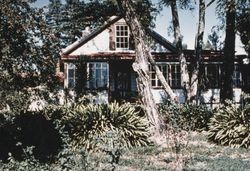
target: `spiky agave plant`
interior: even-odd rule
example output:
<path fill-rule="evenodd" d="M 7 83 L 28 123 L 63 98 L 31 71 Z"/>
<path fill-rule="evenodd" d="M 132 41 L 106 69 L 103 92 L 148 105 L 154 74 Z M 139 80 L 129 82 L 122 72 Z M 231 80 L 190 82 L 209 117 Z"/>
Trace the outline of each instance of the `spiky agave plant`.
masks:
<path fill-rule="evenodd" d="M 109 132 L 114 132 L 119 133 L 119 142 L 115 142 L 124 147 L 141 146 L 149 144 L 148 138 L 149 134 L 148 129 L 148 122 L 145 116 L 139 116 L 134 106 L 129 103 L 127 103 L 120 105 L 115 102 L 108 104 L 101 104 L 97 105 L 93 104 L 84 105 L 80 104 L 75 106 L 73 111 L 70 112 L 71 117 L 70 117 L 69 121 L 71 125 L 75 125 L 72 128 L 72 136 L 73 142 L 75 147 L 83 147 L 87 149 L 94 149 L 103 137 Z M 116 134 L 112 134 L 113 136 L 118 135 Z"/>
<path fill-rule="evenodd" d="M 250 146 L 250 105 L 245 105 L 242 110 L 239 108 L 234 104 L 230 101 L 228 101 L 223 105 L 222 105 L 217 109 L 215 111 L 213 116 L 210 121 L 209 126 L 209 139 L 220 144 L 224 145 L 228 145 L 232 147 L 242 147 L 249 148 Z"/>

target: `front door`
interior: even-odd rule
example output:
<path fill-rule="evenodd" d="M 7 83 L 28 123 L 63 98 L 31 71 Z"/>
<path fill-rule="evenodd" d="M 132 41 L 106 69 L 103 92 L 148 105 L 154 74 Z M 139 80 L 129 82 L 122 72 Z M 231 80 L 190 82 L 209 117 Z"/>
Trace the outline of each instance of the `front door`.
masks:
<path fill-rule="evenodd" d="M 112 100 L 120 101 L 125 100 L 127 100 L 131 91 L 131 71 L 132 63 L 130 62 L 117 61 L 110 63 L 111 70 L 110 68 L 111 74 L 113 87 L 111 91 Z"/>

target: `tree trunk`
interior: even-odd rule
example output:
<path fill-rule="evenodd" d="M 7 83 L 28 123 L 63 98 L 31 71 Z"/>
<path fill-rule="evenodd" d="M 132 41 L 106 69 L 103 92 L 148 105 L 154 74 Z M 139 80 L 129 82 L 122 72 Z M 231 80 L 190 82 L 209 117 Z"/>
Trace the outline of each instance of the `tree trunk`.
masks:
<path fill-rule="evenodd" d="M 169 97 L 172 102 L 177 102 L 178 104 L 178 98 L 169 85 L 166 80 L 159 68 L 156 63 L 151 54 L 148 57 L 148 59 L 149 61 L 156 73 L 157 78 L 159 79 L 166 93 Z"/>
<path fill-rule="evenodd" d="M 174 35 L 176 44 L 176 46 L 179 52 L 178 52 L 180 67 L 181 81 L 181 85 L 183 89 L 185 96 L 186 101 L 188 97 L 185 95 L 189 94 L 187 92 L 189 89 L 189 77 L 188 73 L 187 62 L 185 57 L 183 53 L 182 44 L 182 36 L 181 34 L 179 20 L 177 7 L 176 0 L 175 0 L 171 2 L 170 7 L 171 5 L 172 18 L 174 31 Z"/>
<path fill-rule="evenodd" d="M 158 137 L 163 134 L 164 127 L 164 123 L 159 114 L 155 101 L 154 102 L 151 86 L 149 72 L 149 63 L 148 59 L 150 58 L 151 52 L 150 54 L 150 49 L 147 42 L 145 31 L 138 19 L 135 12 L 133 2 L 130 0 L 117 0 L 119 6 L 122 11 L 126 21 L 130 29 L 135 40 L 135 44 L 136 58 L 134 64 L 133 62 L 133 67 L 134 71 L 138 74 L 137 82 L 138 90 L 140 98 L 146 109 L 147 115 L 149 120 L 152 124 L 153 126 L 151 132 L 154 136 Z"/>
<path fill-rule="evenodd" d="M 188 101 L 193 104 L 198 103 L 199 91 L 198 93 L 199 75 L 201 74 L 199 74 L 202 48 L 204 31 L 205 25 L 205 1 L 203 0 L 199 0 L 199 15 L 198 30 L 196 35 L 195 46 L 195 55 L 194 59 L 191 63 L 192 68 L 192 72 L 190 84 L 190 89 L 188 97 L 189 97 Z"/>
<path fill-rule="evenodd" d="M 221 101 L 223 102 L 227 99 L 233 99 L 233 81 L 232 79 L 234 70 L 234 66 L 235 46 L 235 21 L 236 13 L 235 0 L 227 0 L 226 13 L 226 34 L 225 41 L 224 54 L 224 58 L 222 70 L 222 84 L 220 94 Z"/>

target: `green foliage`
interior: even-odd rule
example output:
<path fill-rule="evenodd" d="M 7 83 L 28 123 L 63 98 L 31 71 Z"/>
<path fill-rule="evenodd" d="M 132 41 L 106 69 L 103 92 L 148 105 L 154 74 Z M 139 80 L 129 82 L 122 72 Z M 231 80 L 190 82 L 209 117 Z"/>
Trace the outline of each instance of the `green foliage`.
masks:
<path fill-rule="evenodd" d="M 245 105 L 242 110 L 236 106 L 233 102 L 229 101 L 225 101 L 227 102 L 223 105 L 222 105 L 216 109 L 213 116 L 210 121 L 209 126 L 209 139 L 220 144 L 224 145 L 228 145 L 234 147 L 242 147 L 249 148 L 250 144 L 250 105 Z"/>
<path fill-rule="evenodd" d="M 14 114 L 19 112 L 25 109 L 28 109 L 29 101 L 29 97 L 30 97 L 28 93 L 23 91 L 9 91 L 5 90 L 7 91 L 0 91 L 0 97 L 1 95 L 0 102 L 0 110 L 3 109 L 7 108 L 7 105 L 13 114 Z"/>
<path fill-rule="evenodd" d="M 90 27 L 92 29 L 98 26 L 105 21 L 111 16 L 116 15 L 118 10 L 114 3 L 110 1 L 87 1 L 89 2 L 83 1 L 67 1 L 63 3 L 59 0 L 54 0 L 49 3 L 48 7 L 48 11 L 46 14 L 47 22 L 53 29 L 54 34 L 59 38 L 60 42 L 60 46 L 63 47 L 67 46 L 72 43 L 78 38 L 82 37 L 82 32 L 86 27 Z"/>
<path fill-rule="evenodd" d="M 98 141 L 104 137 L 109 132 L 119 132 L 120 138 L 119 144 L 124 147 L 140 146 L 149 144 L 148 137 L 149 136 L 148 129 L 148 123 L 146 118 L 142 116 L 138 116 L 138 113 L 132 105 L 128 103 L 120 105 L 115 102 L 109 104 L 95 105 L 91 104 L 85 105 L 81 104 L 73 106 L 71 109 L 67 110 L 65 114 L 62 119 L 63 123 L 68 126 L 69 133 L 72 137 L 73 141 L 72 141 L 75 147 L 83 147 L 86 149 L 92 149 L 98 146 Z"/>
<path fill-rule="evenodd" d="M 56 97 L 57 89 L 53 92 L 49 90 L 46 86 L 37 86 L 39 87 L 27 88 L 26 88 L 22 90 L 0 90 L 0 113 L 5 111 L 9 111 L 14 115 L 18 115 L 23 111 L 36 111 L 40 110 L 49 104 L 58 104 L 58 98 Z"/>
<path fill-rule="evenodd" d="M 24 149 L 25 154 L 26 153 L 29 153 L 26 158 L 22 161 L 17 161 L 9 152 L 9 159 L 8 157 L 9 162 L 4 164 L 0 160 L 0 170 L 11 170 L 26 171 L 30 170 L 35 171 L 47 170 L 51 170 L 51 167 L 47 164 L 45 164 L 41 163 L 32 156 L 32 149 L 30 148 L 26 148 L 28 149 Z"/>
<path fill-rule="evenodd" d="M 207 108 L 206 106 L 201 106 L 203 105 L 198 106 L 183 104 L 173 104 L 169 104 L 160 106 L 160 112 L 164 117 L 166 122 L 176 128 L 180 128 L 186 130 L 194 130 L 198 131 L 209 128 L 208 127 L 208 122 L 212 115 L 212 111 Z"/>
<path fill-rule="evenodd" d="M 245 51 L 249 54 L 250 49 L 249 45 L 250 47 L 250 30 L 248 24 L 249 22 L 250 24 L 250 13 L 249 6 L 250 6 L 248 3 L 248 7 L 247 7 L 241 11 L 242 12 L 237 13 L 236 20 L 237 18 L 236 23 L 236 27 L 241 39 L 241 41 L 244 45 Z"/>
<path fill-rule="evenodd" d="M 49 2 L 48 8 L 48 12 L 46 13 L 47 23 L 53 28 L 53 32 L 60 41 L 60 46 L 63 47 L 67 46 L 72 43 L 78 38 L 82 38 L 82 31 L 88 27 L 92 30 L 101 25 L 109 18 L 112 16 L 117 16 L 121 14 L 115 1 L 111 0 L 87 1 L 67 1 L 64 3 L 60 3 L 63 1 L 58 0 L 54 0 Z M 136 11 L 142 23 L 145 27 L 154 26 L 152 21 L 154 20 L 158 11 L 154 5 L 150 0 L 139 0 L 134 3 Z"/>
<path fill-rule="evenodd" d="M 34 148 L 32 153 L 37 160 L 44 162 L 52 161 L 58 152 L 61 148 L 62 144 L 61 136 L 56 128 L 55 130 L 55 125 L 49 120 L 40 112 L 32 112 L 24 111 L 18 114 L 6 113 L 1 113 L 0 116 L 1 117 L 0 122 L 0 137 L 2 137 L 0 140 L 0 160 L 6 161 L 8 157 L 8 153 L 12 153 L 13 157 L 18 160 L 24 160 L 26 155 L 21 149 L 33 146 Z"/>
<path fill-rule="evenodd" d="M 1 46 L 0 55 L 0 90 L 8 90 L 12 89 L 19 90 L 27 86 L 32 87 L 40 85 L 41 83 L 53 86 L 56 80 L 55 75 L 55 69 L 57 60 L 59 55 L 57 43 L 55 37 L 51 35 L 50 28 L 45 23 L 43 15 L 43 11 L 31 7 L 30 2 L 33 0 L 21 1 L 16 1 L 7 0 L 5 1 L 1 1 L 0 12 L 0 42 Z"/>

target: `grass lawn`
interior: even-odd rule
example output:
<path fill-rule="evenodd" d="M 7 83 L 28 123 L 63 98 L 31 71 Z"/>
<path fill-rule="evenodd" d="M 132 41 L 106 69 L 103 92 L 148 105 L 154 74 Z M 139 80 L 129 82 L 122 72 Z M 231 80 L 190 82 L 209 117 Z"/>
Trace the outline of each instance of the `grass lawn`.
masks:
<path fill-rule="evenodd" d="M 190 132 L 187 137 L 184 141 L 184 145 L 180 143 L 178 155 L 176 155 L 174 146 L 170 143 L 166 143 L 158 147 L 155 146 L 139 148 L 128 150 L 125 151 L 122 156 L 116 169 L 119 170 L 138 171 L 143 170 L 191 170 L 209 170 L 213 171 L 220 170 L 230 171 L 228 170 L 237 171 L 243 171 L 250 170 L 250 150 L 239 148 L 238 149 L 227 147 L 221 146 L 208 142 L 206 138 L 206 132 Z"/>
<path fill-rule="evenodd" d="M 74 154 L 66 158 L 62 158 L 57 162 L 47 166 L 40 163 L 37 164 L 32 161 L 20 163 L 8 163 L 4 164 L 0 162 L 0 170 L 34 170 L 38 171 L 43 170 L 57 171 L 66 170 L 70 170 L 105 171 L 109 171 L 115 168 L 116 171 L 160 171 L 178 170 L 187 171 L 191 170 L 196 171 L 231 171 L 250 171 L 250 150 L 239 148 L 237 149 L 224 146 L 220 146 L 207 141 L 207 132 L 191 132 L 174 138 L 168 138 L 168 141 L 163 143 L 159 146 L 151 146 L 122 150 L 118 164 L 112 165 L 111 156 L 103 152 L 93 152 L 86 155 L 80 154 Z M 61 164 L 62 160 L 66 165 L 68 169 L 63 168 Z M 173 142 L 177 142 L 174 146 Z"/>

